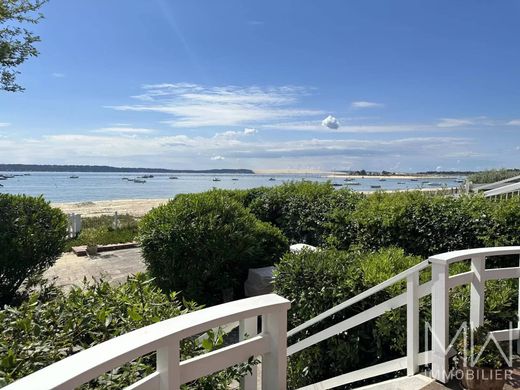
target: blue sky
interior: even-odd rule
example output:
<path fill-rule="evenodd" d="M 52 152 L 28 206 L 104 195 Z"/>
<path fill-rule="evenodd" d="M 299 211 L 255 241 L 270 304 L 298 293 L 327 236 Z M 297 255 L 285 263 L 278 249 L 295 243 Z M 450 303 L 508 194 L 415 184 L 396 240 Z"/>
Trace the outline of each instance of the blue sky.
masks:
<path fill-rule="evenodd" d="M 108 164 L 122 166 L 189 168 L 315 169 L 426 170 L 468 170 L 518 166 L 520 154 L 520 0 L 510 1 L 378 1 L 370 0 L 348 1 L 252 1 L 92 0 L 86 1 L 52 0 L 42 9 L 47 18 L 34 29 L 41 35 L 40 56 L 22 66 L 19 80 L 27 90 L 18 94 L 0 92 L 0 163 Z"/>

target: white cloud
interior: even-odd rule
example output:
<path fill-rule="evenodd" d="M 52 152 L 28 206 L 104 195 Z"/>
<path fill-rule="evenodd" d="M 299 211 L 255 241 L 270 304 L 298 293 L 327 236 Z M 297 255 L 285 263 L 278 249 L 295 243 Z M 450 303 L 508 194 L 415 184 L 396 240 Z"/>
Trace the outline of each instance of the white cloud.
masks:
<path fill-rule="evenodd" d="M 0 127 L 7 127 L 11 125 L 10 123 L 2 122 L 0 122 Z"/>
<path fill-rule="evenodd" d="M 338 120 L 334 117 L 331 115 L 330 115 L 323 119 L 321 123 L 323 127 L 324 127 L 335 130 L 339 128 L 340 125 Z"/>
<path fill-rule="evenodd" d="M 55 72 L 51 74 L 54 78 L 63 78 L 67 76 L 63 73 Z"/>
<path fill-rule="evenodd" d="M 108 107 L 120 111 L 153 112 L 163 113 L 174 118 L 163 122 L 175 127 L 232 126 L 241 125 L 247 123 L 267 122 L 284 119 L 322 114 L 320 110 L 304 109 L 294 107 L 300 98 L 307 94 L 307 89 L 300 87 L 291 86 L 273 87 L 239 87 L 235 86 L 213 87 L 207 87 L 196 84 L 179 83 L 175 84 L 143 85 L 144 93 L 133 97 L 140 100 L 140 104 L 114 106 Z"/>
<path fill-rule="evenodd" d="M 132 137 L 124 137 L 108 134 L 60 134 L 28 139 L 0 138 L 0 148 L 3 158 L 14 163 L 56 163 L 99 164 L 161 167 L 174 165 L 185 168 L 207 168 L 210 161 L 221 161 L 226 167 L 279 168 L 316 165 L 326 169 L 337 167 L 342 160 L 356 161 L 369 168 L 371 163 L 373 169 L 379 169 L 383 166 L 393 166 L 402 160 L 401 166 L 407 167 L 407 160 L 413 167 L 425 160 L 431 166 L 432 162 L 440 163 L 439 159 L 459 158 L 463 152 L 470 158 L 477 158 L 477 154 L 471 154 L 471 141 L 465 138 L 443 137 L 425 137 L 388 140 L 316 139 L 305 139 L 286 141 L 272 140 L 268 141 L 245 137 L 238 139 L 222 137 L 191 137 L 186 135 L 164 136 L 136 135 Z"/>
<path fill-rule="evenodd" d="M 97 129 L 92 131 L 94 133 L 105 133 L 126 134 L 149 134 L 154 132 L 156 130 L 144 128 L 122 127 L 117 126 L 119 127 L 109 127 Z"/>
<path fill-rule="evenodd" d="M 441 118 L 439 123 L 437 125 L 438 127 L 445 128 L 457 127 L 464 126 L 468 126 L 474 124 L 474 121 L 469 119 L 446 118 Z"/>
<path fill-rule="evenodd" d="M 515 126 L 520 126 L 520 119 L 515 119 L 510 121 L 506 124 L 508 125 Z"/>
<path fill-rule="evenodd" d="M 356 101 L 351 103 L 351 107 L 355 109 L 374 108 L 379 108 L 384 107 L 384 104 L 380 103 L 365 101 Z"/>
<path fill-rule="evenodd" d="M 257 133 L 257 130 L 252 128 L 246 128 L 242 131 L 228 131 L 217 133 L 215 134 L 215 138 L 236 138 L 244 136 L 248 136 L 253 135 Z"/>

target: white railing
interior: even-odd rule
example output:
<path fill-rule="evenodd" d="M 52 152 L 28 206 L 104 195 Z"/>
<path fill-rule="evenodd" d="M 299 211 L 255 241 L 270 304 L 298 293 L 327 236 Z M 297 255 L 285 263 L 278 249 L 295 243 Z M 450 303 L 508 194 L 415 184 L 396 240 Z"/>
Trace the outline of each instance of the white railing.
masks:
<path fill-rule="evenodd" d="M 146 354 L 157 352 L 157 371 L 130 386 L 126 390 L 178 390 L 182 384 L 186 383 L 248 360 L 252 356 L 262 356 L 262 389 L 286 389 L 286 351 L 287 311 L 291 305 L 288 300 L 274 294 L 269 294 L 215 306 L 160 322 L 128 333 L 100 344 L 62 360 L 17 381 L 5 388 L 9 390 L 48 389 L 58 390 L 72 389 L 90 381 L 111 370 Z M 241 342 L 183 361 L 180 361 L 180 342 L 184 339 L 235 321 L 240 321 Z M 256 369 L 252 374 L 243 379 L 242 388 L 248 390 L 257 388 Z M 257 335 L 257 316 L 262 316 L 263 331 Z M 246 332 L 249 336 L 245 339 Z"/>
<path fill-rule="evenodd" d="M 404 357 L 348 373 L 302 388 L 303 389 L 328 389 L 397 371 L 406 370 L 408 375 L 415 375 L 419 370 L 419 366 L 432 363 L 432 377 L 442 382 L 446 382 L 448 373 L 448 358 L 450 351 L 448 340 L 449 318 L 449 289 L 468 283 L 471 283 L 471 307 L 470 322 L 473 327 L 483 324 L 484 316 L 484 284 L 488 280 L 520 278 L 520 267 L 513 267 L 497 269 L 485 269 L 485 257 L 520 254 L 520 246 L 510 247 L 483 248 L 450 252 L 434 256 L 372 288 L 336 306 L 296 327 L 288 332 L 288 337 L 293 336 L 340 311 L 389 287 L 398 282 L 406 280 L 406 292 L 368 309 L 303 339 L 288 347 L 287 352 L 288 356 L 378 317 L 386 312 L 407 305 L 407 353 Z M 419 299 L 432 293 L 432 351 L 419 352 Z M 449 277 L 449 265 L 466 259 L 471 259 L 471 271 Z M 431 265 L 432 280 L 419 285 L 419 273 Z M 519 332 L 517 328 L 513 332 L 501 330 L 493 333 L 501 339 L 506 340 L 510 337 L 518 337 Z"/>
<path fill-rule="evenodd" d="M 328 389 L 397 371 L 406 370 L 409 376 L 418 372 L 419 366 L 431 363 L 433 377 L 442 382 L 446 381 L 448 372 L 449 338 L 449 289 L 465 284 L 471 284 L 470 324 L 473 328 L 484 323 L 485 282 L 489 280 L 520 278 L 520 267 L 486 269 L 486 258 L 491 256 L 520 255 L 520 246 L 508 247 L 483 248 L 450 252 L 434 256 L 372 288 L 334 307 L 287 332 L 287 314 L 290 304 L 287 300 L 274 294 L 259 296 L 212 307 L 160 322 L 134 331 L 105 342 L 67 358 L 6 386 L 6 390 L 45 389 L 71 389 L 96 378 L 100 375 L 148 353 L 157 352 L 157 371 L 126 389 L 129 390 L 176 390 L 183 384 L 247 360 L 251 356 L 262 356 L 262 389 L 286 389 L 287 357 L 324 340 L 344 332 L 399 307 L 407 305 L 407 351 L 406 356 L 348 373 L 308 386 L 303 389 Z M 179 360 L 179 348 L 181 340 L 234 321 L 240 321 L 240 342 L 185 361 Z M 406 279 L 406 292 L 392 298 L 301 340 L 287 348 L 287 338 L 293 336 L 338 312 Z M 419 353 L 419 300 L 432 293 L 432 350 Z M 449 264 L 471 259 L 471 271 L 449 277 Z M 242 379 L 241 389 L 246 390 L 258 389 L 257 372 L 254 368 L 253 373 Z M 493 331 L 498 340 L 511 340 L 520 336 L 520 325 L 517 329 Z M 420 285 L 419 273 L 431 266 L 432 279 Z M 262 332 L 257 334 L 257 316 L 262 316 Z"/>

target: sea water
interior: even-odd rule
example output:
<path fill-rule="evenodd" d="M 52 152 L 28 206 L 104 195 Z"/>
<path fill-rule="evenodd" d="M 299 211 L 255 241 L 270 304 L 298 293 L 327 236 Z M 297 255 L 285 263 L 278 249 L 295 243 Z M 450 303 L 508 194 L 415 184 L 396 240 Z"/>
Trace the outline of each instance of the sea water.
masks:
<path fill-rule="evenodd" d="M 384 182 L 377 178 L 357 178 L 350 182 L 346 182 L 341 178 L 329 178 L 325 175 L 295 174 L 274 175 L 254 174 L 226 174 L 218 175 L 212 174 L 142 173 L 102 173 L 30 172 L 28 176 L 20 172 L 0 172 L 0 174 L 17 176 L 1 181 L 0 193 L 23 194 L 34 196 L 42 195 L 51 202 L 78 202 L 102 200 L 131 199 L 161 199 L 170 198 L 181 193 L 202 192 L 213 188 L 226 189 L 246 189 L 264 186 L 272 187 L 290 181 L 299 181 L 306 180 L 324 183 L 329 181 L 341 188 L 349 187 L 357 191 L 372 191 L 377 190 L 371 186 L 381 186 L 381 190 L 415 189 L 422 188 L 447 187 L 459 187 L 460 183 L 456 182 L 456 178 L 420 178 L 417 182 L 409 179 L 385 178 Z M 144 175 L 153 175 L 153 178 L 146 178 L 144 184 L 122 179 L 124 178 L 134 179 Z M 348 185 L 348 183 L 359 183 L 359 185 Z"/>

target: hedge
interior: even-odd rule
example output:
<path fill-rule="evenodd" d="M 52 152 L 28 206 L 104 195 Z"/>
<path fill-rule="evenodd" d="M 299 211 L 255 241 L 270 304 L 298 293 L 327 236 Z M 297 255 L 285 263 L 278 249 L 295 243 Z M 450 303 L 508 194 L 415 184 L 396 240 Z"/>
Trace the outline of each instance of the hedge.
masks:
<path fill-rule="evenodd" d="M 421 256 L 425 258 L 431 255 L 448 251 L 482 246 L 490 225 L 491 202 L 480 196 L 462 196 L 457 198 L 446 196 L 432 196 L 426 193 L 415 191 L 398 193 L 378 193 L 368 196 L 359 203 L 352 217 L 357 227 L 357 241 L 362 247 L 372 250 L 390 246 L 396 246 L 404 249 L 406 253 Z"/>
<path fill-rule="evenodd" d="M 306 243 L 312 245 L 322 245 L 326 243 L 331 230 L 341 232 L 350 231 L 348 226 L 339 226 L 333 223 L 338 219 L 337 213 L 351 213 L 363 195 L 347 189 L 336 190 L 330 183 L 305 182 L 291 182 L 256 193 L 249 206 L 251 210 L 260 220 L 269 222 L 280 228 L 291 243 Z M 342 233 L 341 240 L 350 239 L 353 235 Z"/>

